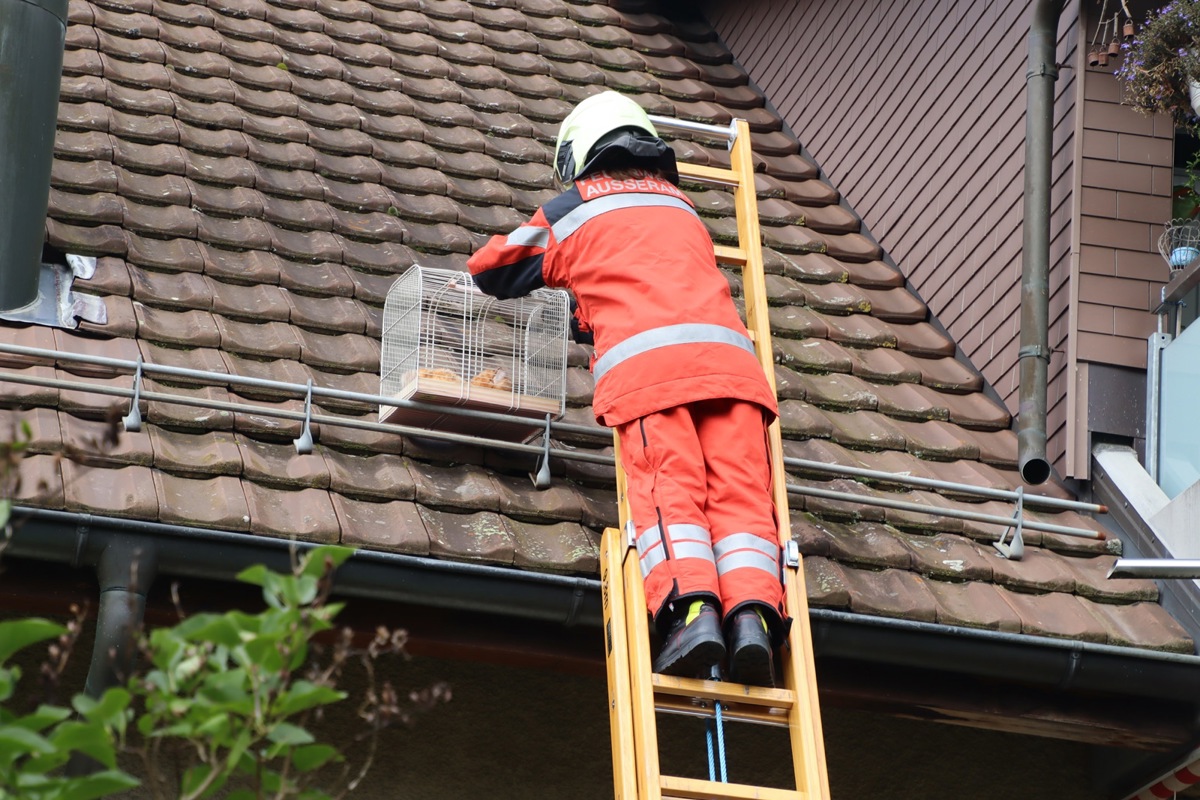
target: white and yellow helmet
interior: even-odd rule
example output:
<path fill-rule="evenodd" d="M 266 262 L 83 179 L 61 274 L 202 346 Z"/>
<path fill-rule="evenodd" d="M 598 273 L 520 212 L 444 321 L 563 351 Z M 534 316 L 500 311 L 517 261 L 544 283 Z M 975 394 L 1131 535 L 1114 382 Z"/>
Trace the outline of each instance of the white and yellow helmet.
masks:
<path fill-rule="evenodd" d="M 659 137 L 646 112 L 633 100 L 614 91 L 605 91 L 587 98 L 579 103 L 564 120 L 560 127 L 555 150 L 555 172 L 564 185 L 572 182 L 581 175 L 596 169 L 601 160 L 620 155 L 626 163 L 660 169 L 675 183 L 679 179 L 673 151 Z"/>

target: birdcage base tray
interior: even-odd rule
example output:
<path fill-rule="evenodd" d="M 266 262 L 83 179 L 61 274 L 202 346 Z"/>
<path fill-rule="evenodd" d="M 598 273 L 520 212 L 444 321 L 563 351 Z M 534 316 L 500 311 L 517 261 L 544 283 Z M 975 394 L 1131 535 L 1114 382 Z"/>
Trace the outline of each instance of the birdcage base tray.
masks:
<path fill-rule="evenodd" d="M 523 441 L 541 431 L 547 414 L 556 419 L 562 414 L 559 400 L 514 393 L 510 390 L 475 385 L 458 380 L 446 380 L 422 377 L 406 384 L 396 396 L 400 399 L 442 406 L 450 406 L 504 414 L 514 418 L 509 421 L 489 420 L 408 407 L 381 408 L 380 420 L 385 423 L 482 436 L 510 441 Z"/>

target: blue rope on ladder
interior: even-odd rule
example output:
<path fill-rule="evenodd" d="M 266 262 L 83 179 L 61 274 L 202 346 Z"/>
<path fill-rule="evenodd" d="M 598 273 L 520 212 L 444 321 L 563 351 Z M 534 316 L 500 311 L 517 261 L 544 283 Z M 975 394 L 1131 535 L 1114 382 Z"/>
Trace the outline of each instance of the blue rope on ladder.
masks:
<path fill-rule="evenodd" d="M 716 764 L 714 760 L 714 738 L 716 742 L 716 753 L 720 768 L 720 782 L 728 782 L 725 754 L 723 721 L 722 716 L 722 704 L 718 700 L 714 704 L 715 716 L 706 721 L 706 739 L 708 755 L 708 763 L 709 781 L 718 781 L 716 774 Z"/>

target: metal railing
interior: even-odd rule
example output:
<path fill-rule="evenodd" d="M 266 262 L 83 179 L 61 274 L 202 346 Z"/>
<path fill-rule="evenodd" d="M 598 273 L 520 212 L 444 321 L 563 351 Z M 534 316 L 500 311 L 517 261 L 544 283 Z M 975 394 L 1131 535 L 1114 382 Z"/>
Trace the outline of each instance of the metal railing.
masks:
<path fill-rule="evenodd" d="M 510 415 L 449 406 L 440 406 L 314 385 L 311 381 L 300 384 L 151 363 L 0 343 L 0 353 L 26 357 L 32 365 L 62 362 L 104 367 L 133 378 L 130 388 L 22 374 L 8 370 L 0 372 L 0 381 L 82 392 L 148 402 L 160 402 L 234 413 L 248 413 L 302 423 L 301 440 L 311 423 L 387 433 L 483 447 L 540 456 L 544 462 L 554 458 L 611 466 L 615 463 L 611 455 L 550 446 L 550 436 L 543 436 L 543 444 L 523 444 L 477 436 L 384 423 L 358 417 L 311 412 L 313 398 L 328 398 L 371 406 L 390 404 L 505 422 Z M 1018 516 L 1008 517 L 964 509 L 932 507 L 893 498 L 788 484 L 788 494 L 798 494 L 922 514 L 997 524 L 1024 528 L 1096 539 L 1105 537 L 1098 531 L 1024 519 L 1020 515 L 1024 504 L 1087 513 L 1105 513 L 1107 509 L 1100 505 L 1005 490 L 787 457 L 784 466 L 942 491 L 967 496 L 1016 502 Z M 195 385 L 264 388 L 305 400 L 305 411 L 147 390 L 141 384 L 145 375 L 159 375 Z M 607 428 L 549 421 L 548 432 L 609 440 L 611 435 Z M 128 430 L 137 430 L 137 426 L 126 423 Z"/>

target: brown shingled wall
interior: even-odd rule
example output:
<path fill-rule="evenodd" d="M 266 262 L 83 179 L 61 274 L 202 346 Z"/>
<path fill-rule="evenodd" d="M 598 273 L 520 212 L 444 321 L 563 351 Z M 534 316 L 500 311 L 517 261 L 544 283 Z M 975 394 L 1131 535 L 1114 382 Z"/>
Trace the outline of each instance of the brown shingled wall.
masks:
<path fill-rule="evenodd" d="M 1016 411 L 1025 111 L 1026 42 L 1032 2 L 950 3 L 862 0 L 858 2 L 749 0 L 738 3 L 708 2 L 706 9 L 715 27 L 806 148 L 927 302 L 932 310 L 1012 411 Z M 1053 163 L 1050 343 L 1055 350 L 1050 369 L 1049 455 L 1061 470 L 1064 466 L 1067 384 L 1066 351 L 1075 141 L 1075 70 L 1062 70 L 1059 80 Z M 1069 63 L 1074 60 L 1078 2 L 1070 2 L 1061 18 L 1058 58 Z"/>
<path fill-rule="evenodd" d="M 1140 116 L 1120 103 L 1120 86 L 1108 69 L 1088 69 L 1084 85 L 1080 210 L 1081 216 L 1078 300 L 1078 360 L 1143 369 L 1146 364 L 1146 337 L 1155 329 L 1155 317 L 1149 312 L 1156 307 L 1168 271 L 1155 246 L 1164 221 L 1170 218 L 1170 203 L 1173 130 L 1169 119 Z"/>

